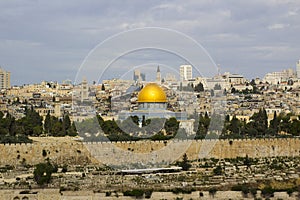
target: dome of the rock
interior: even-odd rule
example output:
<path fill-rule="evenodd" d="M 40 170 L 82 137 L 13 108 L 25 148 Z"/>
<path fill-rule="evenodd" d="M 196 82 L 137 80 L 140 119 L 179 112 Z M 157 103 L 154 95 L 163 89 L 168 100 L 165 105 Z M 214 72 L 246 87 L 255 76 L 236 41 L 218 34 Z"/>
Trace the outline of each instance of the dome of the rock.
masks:
<path fill-rule="evenodd" d="M 166 103 L 167 101 L 166 95 L 164 91 L 158 84 L 154 83 L 149 83 L 139 92 L 138 97 L 138 102 L 141 103 Z"/>

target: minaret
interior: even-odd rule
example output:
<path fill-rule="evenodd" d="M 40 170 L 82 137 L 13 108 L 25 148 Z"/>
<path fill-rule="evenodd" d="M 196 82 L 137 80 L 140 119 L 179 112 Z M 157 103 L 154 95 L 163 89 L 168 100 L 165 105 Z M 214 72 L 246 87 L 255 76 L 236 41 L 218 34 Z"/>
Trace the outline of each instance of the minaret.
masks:
<path fill-rule="evenodd" d="M 298 60 L 298 62 L 296 64 L 296 74 L 298 79 L 300 79 L 300 60 Z"/>
<path fill-rule="evenodd" d="M 88 82 L 87 82 L 86 78 L 84 78 L 81 84 L 81 102 L 83 102 L 83 101 L 88 99 L 88 90 L 89 90 L 88 86 Z"/>
<path fill-rule="evenodd" d="M 159 84 L 161 84 L 161 75 L 159 66 L 157 67 L 156 78 L 156 82 Z"/>

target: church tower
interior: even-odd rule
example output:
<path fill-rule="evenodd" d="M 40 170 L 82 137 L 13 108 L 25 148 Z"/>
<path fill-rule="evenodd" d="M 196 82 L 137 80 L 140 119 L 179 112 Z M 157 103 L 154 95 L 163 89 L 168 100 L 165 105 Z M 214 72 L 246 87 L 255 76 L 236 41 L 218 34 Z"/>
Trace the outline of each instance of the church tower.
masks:
<path fill-rule="evenodd" d="M 161 74 L 159 66 L 157 67 L 156 78 L 156 83 L 161 84 Z"/>

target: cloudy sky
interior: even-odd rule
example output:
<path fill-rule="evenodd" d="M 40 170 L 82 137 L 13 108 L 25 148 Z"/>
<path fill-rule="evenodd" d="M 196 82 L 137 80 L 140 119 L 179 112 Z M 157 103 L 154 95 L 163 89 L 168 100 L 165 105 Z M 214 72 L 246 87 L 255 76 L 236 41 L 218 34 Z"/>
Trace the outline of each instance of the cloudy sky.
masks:
<path fill-rule="evenodd" d="M 248 78 L 263 77 L 266 72 L 277 71 L 287 68 L 295 68 L 295 63 L 300 57 L 300 1 L 290 0 L 266 0 L 238 1 L 228 0 L 154 1 L 140 1 L 136 0 L 126 1 L 73 0 L 69 1 L 53 0 L 49 1 L 29 0 L 2 0 L 0 4 L 0 66 L 11 72 L 12 84 L 34 83 L 43 80 L 55 80 L 74 79 L 80 66 L 90 51 L 107 38 L 123 31 L 146 27 L 161 27 L 176 30 L 194 39 L 204 47 L 216 63 L 220 64 L 222 72 L 228 71 L 243 74 Z M 132 55 L 127 63 L 122 65 L 131 65 Z"/>

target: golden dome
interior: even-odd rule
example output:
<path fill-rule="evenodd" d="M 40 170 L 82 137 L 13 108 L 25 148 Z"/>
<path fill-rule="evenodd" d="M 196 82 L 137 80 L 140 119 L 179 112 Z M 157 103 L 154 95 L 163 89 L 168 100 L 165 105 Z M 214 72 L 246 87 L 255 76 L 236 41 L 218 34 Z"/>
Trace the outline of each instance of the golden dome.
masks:
<path fill-rule="evenodd" d="M 145 86 L 144 87 L 139 93 L 138 98 L 138 102 L 141 103 L 163 103 L 167 102 L 166 94 L 165 93 L 161 87 L 155 83 L 150 83 Z"/>

